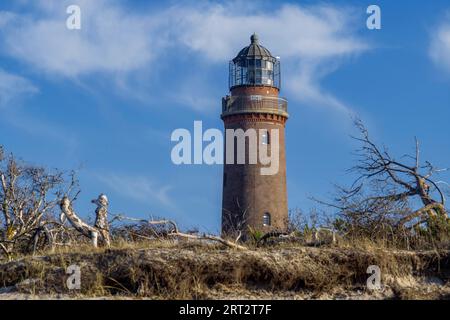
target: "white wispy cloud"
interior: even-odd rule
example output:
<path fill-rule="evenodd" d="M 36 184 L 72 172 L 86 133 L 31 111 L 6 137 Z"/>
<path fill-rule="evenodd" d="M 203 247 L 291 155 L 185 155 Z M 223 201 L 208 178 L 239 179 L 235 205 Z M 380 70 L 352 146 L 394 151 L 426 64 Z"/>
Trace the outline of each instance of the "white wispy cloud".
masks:
<path fill-rule="evenodd" d="M 121 195 L 140 202 L 143 203 L 151 203 L 156 201 L 158 204 L 168 207 L 173 207 L 173 202 L 168 192 L 173 188 L 169 185 L 162 185 L 142 175 L 135 176 L 131 175 L 110 173 L 106 173 L 97 176 L 100 181 L 115 192 Z"/>
<path fill-rule="evenodd" d="M 339 66 L 347 58 L 365 51 L 370 47 L 356 35 L 359 27 L 353 19 L 355 15 L 350 9 L 324 4 L 307 6 L 283 5 L 275 10 L 266 11 L 257 4 L 248 4 L 238 1 L 222 4 L 211 2 L 192 2 L 150 11 L 136 12 L 125 6 L 124 2 L 100 0 L 41 1 L 37 4 L 39 15 L 23 15 L 15 17 L 3 13 L 5 23 L 3 35 L 4 51 L 13 57 L 27 63 L 34 69 L 54 76 L 71 77 L 86 77 L 98 74 L 106 74 L 121 89 L 130 95 L 130 89 L 138 91 L 130 96 L 147 99 L 149 90 L 162 90 L 154 87 L 150 75 L 156 77 L 178 57 L 174 53 L 178 52 L 180 58 L 192 63 L 222 65 L 226 68 L 226 63 L 249 41 L 248 36 L 254 32 L 259 33 L 262 43 L 282 58 L 283 70 L 287 93 L 298 99 L 309 100 L 340 110 L 346 110 L 344 103 L 320 87 L 321 80 L 337 68 L 329 68 L 328 65 Z M 166 87 L 167 91 L 183 91 L 183 100 L 178 93 L 173 95 L 174 101 L 202 110 L 210 108 L 209 104 L 217 97 L 206 95 L 212 85 L 206 76 L 203 81 L 197 73 L 193 82 L 190 74 L 178 73 Z M 67 30 L 65 24 L 66 15 L 65 10 L 66 6 L 74 3 L 79 4 L 82 10 L 82 27 L 80 31 Z M 197 87 L 204 87 L 205 96 L 199 101 Z M 146 79 L 149 84 L 135 86 L 136 79 Z M 201 68 L 202 72 L 208 72 L 206 68 Z"/>
<path fill-rule="evenodd" d="M 38 92 L 38 88 L 33 85 L 29 80 L 20 76 L 9 73 L 0 68 L 0 108 L 4 107 L 12 103 L 13 101 Z"/>
<path fill-rule="evenodd" d="M 438 26 L 433 32 L 431 36 L 431 41 L 429 51 L 429 55 L 436 65 L 450 72 L 450 13 L 448 13 L 446 17 Z"/>
<path fill-rule="evenodd" d="M 0 11 L 0 29 L 5 27 L 6 26 L 12 21 L 16 18 L 15 14 L 14 14 L 11 12 Z"/>
<path fill-rule="evenodd" d="M 200 10 L 198 8 L 188 9 L 182 7 L 173 9 L 171 13 L 179 18 L 179 22 L 183 29 L 179 36 L 183 43 L 192 49 L 204 53 L 209 59 L 219 61 L 228 60 L 242 48 L 242 34 L 248 42 L 249 35 L 256 31 L 263 36 L 262 39 L 269 48 L 274 48 L 285 58 L 321 59 L 357 53 L 368 48 L 364 42 L 353 35 L 355 29 L 349 16 L 350 10 L 328 5 L 319 5 L 308 7 L 303 7 L 296 5 L 283 5 L 278 10 L 269 12 L 263 11 L 257 11 L 256 7 L 248 7 L 243 12 L 239 6 L 214 4 Z"/>
<path fill-rule="evenodd" d="M 179 40 L 190 49 L 203 55 L 209 60 L 214 62 L 223 63 L 232 57 L 249 41 L 248 36 L 255 31 L 260 34 L 261 40 L 266 47 L 272 50 L 272 54 L 281 56 L 285 88 L 289 96 L 297 100 L 311 102 L 338 110 L 348 112 L 349 108 L 336 97 L 324 90 L 320 84 L 321 80 L 337 69 L 346 58 L 359 54 L 369 49 L 369 45 L 357 36 L 358 25 L 354 20 L 354 14 L 351 9 L 335 7 L 331 5 L 318 5 L 306 7 L 295 5 L 284 5 L 274 11 L 259 11 L 253 6 L 242 7 L 233 5 L 220 5 L 216 4 L 203 7 L 201 11 L 196 8 L 173 8 L 171 14 L 181 18 L 178 20 L 184 31 L 179 33 Z"/>
<path fill-rule="evenodd" d="M 149 36 L 152 32 L 152 23 L 143 17 L 136 14 L 129 14 L 121 7 L 109 1 L 100 0 L 92 1 L 76 1 L 82 9 L 82 30 L 68 30 L 65 23 L 68 16 L 64 9 L 74 1 L 41 1 L 39 14 L 16 17 L 10 20 L 4 31 L 4 42 L 6 50 L 11 56 L 26 62 L 38 70 L 52 74 L 70 77 L 75 77 L 100 72 L 127 72 L 135 70 L 147 64 L 155 53 L 160 44 L 156 43 L 158 38 Z"/>

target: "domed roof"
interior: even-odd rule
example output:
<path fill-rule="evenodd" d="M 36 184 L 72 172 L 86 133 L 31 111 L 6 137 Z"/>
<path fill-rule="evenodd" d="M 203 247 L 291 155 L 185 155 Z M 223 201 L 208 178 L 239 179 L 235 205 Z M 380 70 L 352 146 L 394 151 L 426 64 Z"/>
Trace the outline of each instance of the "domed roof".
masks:
<path fill-rule="evenodd" d="M 254 33 L 251 37 L 251 44 L 248 46 L 242 49 L 238 54 L 233 60 L 233 62 L 236 62 L 237 60 L 251 58 L 265 58 L 274 59 L 269 50 L 259 44 L 259 40 L 258 36 Z"/>

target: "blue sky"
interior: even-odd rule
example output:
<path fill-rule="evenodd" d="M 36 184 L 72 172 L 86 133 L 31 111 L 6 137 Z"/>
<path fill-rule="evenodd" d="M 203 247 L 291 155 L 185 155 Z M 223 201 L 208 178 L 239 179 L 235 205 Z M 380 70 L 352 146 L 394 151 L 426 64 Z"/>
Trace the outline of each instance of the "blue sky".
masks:
<path fill-rule="evenodd" d="M 0 144 L 29 162 L 66 170 L 78 169 L 82 192 L 75 206 L 82 215 L 92 214 L 94 208 L 88 201 L 102 192 L 109 195 L 112 213 L 122 212 L 135 217 L 162 216 L 175 219 L 185 228 L 195 227 L 212 232 L 220 231 L 222 171 L 221 166 L 174 166 L 170 158 L 172 131 L 178 128 L 192 129 L 194 120 L 202 120 L 204 128 L 222 128 L 220 117 L 221 97 L 227 94 L 228 62 L 243 47 L 248 45 L 250 33 L 257 32 L 263 45 L 282 59 L 282 93 L 289 101 L 290 118 L 287 124 L 287 158 L 289 207 L 307 210 L 317 205 L 307 198 L 311 196 L 324 198 L 332 195 L 334 183 L 348 183 L 352 177 L 345 171 L 355 162 L 351 152 L 356 146 L 349 136 L 354 133 L 350 115 L 357 115 L 366 123 L 375 140 L 387 144 L 393 153 L 400 155 L 412 151 L 415 135 L 421 140 L 423 157 L 442 167 L 450 164 L 449 136 L 450 98 L 450 4 L 446 1 L 251 1 L 169 1 L 165 2 L 96 0 L 45 1 L 17 0 L 0 3 Z M 80 5 L 82 15 L 82 30 L 66 29 L 66 7 L 72 4 Z M 371 4 L 380 5 L 382 14 L 382 30 L 366 29 L 366 8 Z"/>

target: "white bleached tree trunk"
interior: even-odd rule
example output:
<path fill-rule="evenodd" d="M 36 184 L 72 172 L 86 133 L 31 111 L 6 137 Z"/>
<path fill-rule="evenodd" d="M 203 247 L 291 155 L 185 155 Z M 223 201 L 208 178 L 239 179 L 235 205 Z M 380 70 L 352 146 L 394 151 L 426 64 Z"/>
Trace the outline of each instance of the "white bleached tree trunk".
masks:
<path fill-rule="evenodd" d="M 72 207 L 70 200 L 66 197 L 64 197 L 60 204 L 61 210 L 67 218 L 72 226 L 79 232 L 86 237 L 90 239 L 95 247 L 97 246 L 98 242 L 105 246 L 110 246 L 110 241 L 109 224 L 107 219 L 108 201 L 105 195 L 101 194 L 98 198 L 91 201 L 97 205 L 96 211 L 96 221 L 94 226 L 91 226 L 82 220 L 76 213 Z"/>

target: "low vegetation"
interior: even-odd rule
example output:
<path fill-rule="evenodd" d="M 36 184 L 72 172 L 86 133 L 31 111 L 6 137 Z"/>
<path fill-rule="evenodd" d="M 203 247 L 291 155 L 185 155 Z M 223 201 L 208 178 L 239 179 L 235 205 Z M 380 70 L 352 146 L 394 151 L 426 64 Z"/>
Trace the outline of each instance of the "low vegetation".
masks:
<path fill-rule="evenodd" d="M 0 149 L 0 297 L 76 297 L 185 299 L 220 298 L 318 298 L 367 299 L 450 298 L 450 250 L 450 222 L 446 205 L 447 184 L 439 178 L 446 170 L 436 168 L 429 161 L 421 162 L 419 143 L 415 142 L 415 155 L 396 158 L 386 149 L 375 145 L 361 121 L 355 121 L 361 135 L 355 139 L 361 144 L 356 165 L 351 171 L 358 173 L 351 187 L 337 187 L 336 197 L 330 201 L 316 199 L 319 208 L 306 215 L 300 210 L 291 210 L 288 232 L 262 233 L 254 229 L 236 230 L 239 237 L 225 238 L 195 232 L 181 232 L 175 222 L 162 219 L 149 221 L 121 215 L 111 215 L 108 211 L 108 198 L 102 194 L 92 201 L 96 206 L 94 223 L 85 222 L 75 211 L 73 205 L 79 193 L 79 185 L 73 172 L 48 171 L 44 168 L 29 165 Z M 367 268 L 373 264 L 381 268 L 382 288 L 372 292 L 367 287 Z M 69 290 L 66 282 L 68 278 L 67 267 L 77 265 L 81 271 L 81 289 Z"/>
<path fill-rule="evenodd" d="M 348 246 L 336 247 L 307 247 L 287 243 L 243 251 L 191 240 L 176 242 L 167 240 L 135 243 L 115 244 L 112 249 L 86 247 L 34 256 L 28 256 L 0 265 L 0 297 L 27 297 L 79 298 L 182 299 L 240 298 L 259 299 L 307 299 L 311 298 L 324 299 L 334 298 L 341 299 L 446 299 L 450 297 L 450 288 L 448 281 L 450 266 L 450 253 L 444 250 L 416 252 L 388 250 L 366 246 L 362 248 Z M 381 268 L 381 290 L 369 290 L 366 284 L 368 278 L 367 267 L 375 264 Z M 81 272 L 81 286 L 79 290 L 70 290 L 66 283 L 69 276 L 66 272 L 71 265 L 79 265 Z"/>

